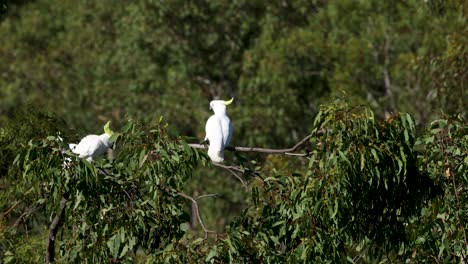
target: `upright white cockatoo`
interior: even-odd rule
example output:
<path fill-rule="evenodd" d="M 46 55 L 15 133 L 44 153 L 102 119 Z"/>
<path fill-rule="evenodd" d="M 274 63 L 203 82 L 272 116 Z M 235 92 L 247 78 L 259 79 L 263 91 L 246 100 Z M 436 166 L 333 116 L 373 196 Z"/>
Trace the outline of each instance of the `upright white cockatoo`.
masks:
<path fill-rule="evenodd" d="M 208 141 L 209 145 L 208 154 L 212 161 L 219 163 L 224 160 L 224 149 L 229 143 L 231 139 L 233 130 L 232 124 L 229 118 L 226 114 L 226 106 L 231 104 L 235 98 L 233 98 L 228 101 L 218 100 L 214 100 L 210 102 L 210 109 L 212 109 L 214 113 L 207 121 L 205 128 L 206 134 L 204 141 Z"/>
<path fill-rule="evenodd" d="M 104 134 L 98 135 L 88 135 L 81 140 L 78 144 L 68 144 L 72 152 L 79 155 L 80 158 L 86 158 L 88 162 L 92 162 L 94 158 L 106 152 L 108 148 L 112 148 L 112 144 L 109 140 L 111 136 L 115 133 L 110 129 L 110 120 L 104 127 Z"/>

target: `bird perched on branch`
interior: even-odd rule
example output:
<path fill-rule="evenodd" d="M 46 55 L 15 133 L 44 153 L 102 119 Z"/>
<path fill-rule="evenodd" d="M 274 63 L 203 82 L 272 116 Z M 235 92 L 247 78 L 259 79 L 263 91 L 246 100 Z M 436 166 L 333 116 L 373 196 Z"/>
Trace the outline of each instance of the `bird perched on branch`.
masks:
<path fill-rule="evenodd" d="M 73 153 L 78 154 L 80 158 L 86 158 L 88 162 L 92 162 L 94 158 L 106 152 L 108 148 L 112 148 L 113 144 L 109 139 L 114 133 L 110 128 L 110 120 L 104 127 L 104 133 L 100 135 L 88 135 L 83 138 L 78 144 L 69 144 L 69 147 Z"/>
<path fill-rule="evenodd" d="M 232 124 L 229 118 L 226 113 L 226 106 L 231 104 L 235 98 L 228 101 L 218 100 L 214 100 L 210 102 L 210 108 L 215 113 L 208 119 L 205 127 L 206 135 L 204 142 L 209 142 L 208 154 L 212 161 L 219 163 L 224 160 L 224 149 L 229 143 L 231 139 L 233 130 Z"/>

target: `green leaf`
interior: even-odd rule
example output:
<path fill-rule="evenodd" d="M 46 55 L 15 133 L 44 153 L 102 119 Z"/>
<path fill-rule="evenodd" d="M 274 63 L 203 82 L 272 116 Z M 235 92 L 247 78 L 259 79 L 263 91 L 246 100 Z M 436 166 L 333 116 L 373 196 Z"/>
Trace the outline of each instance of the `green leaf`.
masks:
<path fill-rule="evenodd" d="M 205 240 L 202 238 L 198 238 L 194 240 L 190 243 L 193 245 L 197 245 L 203 242 Z"/>
<path fill-rule="evenodd" d="M 85 159 L 82 159 L 82 161 L 85 165 L 92 173 L 93 176 L 96 175 L 95 167 L 89 162 Z"/>
<path fill-rule="evenodd" d="M 331 219 L 335 218 L 336 214 L 338 213 L 338 209 L 339 203 L 337 199 L 335 199 L 334 209 L 332 215 L 330 217 Z"/>
<path fill-rule="evenodd" d="M 180 230 L 184 232 L 187 232 L 188 231 L 188 227 L 186 223 L 181 223 L 180 226 Z"/>
<path fill-rule="evenodd" d="M 114 241 L 114 245 L 112 253 L 113 257 L 116 258 L 119 256 L 119 252 L 121 241 L 121 240 L 116 237 L 115 237 Z"/>
<path fill-rule="evenodd" d="M 14 254 L 10 251 L 6 251 L 3 256 L 3 259 L 2 259 L 5 264 L 12 263 L 15 259 L 15 258 Z"/>
<path fill-rule="evenodd" d="M 122 258 L 124 255 L 125 257 L 125 255 L 128 251 L 129 250 L 129 246 L 127 245 L 125 245 L 122 251 L 119 256 L 119 258 Z"/>
<path fill-rule="evenodd" d="M 264 182 L 275 181 L 279 181 L 277 178 L 273 177 L 268 177 L 266 178 L 265 178 Z"/>
<path fill-rule="evenodd" d="M 209 262 L 210 261 L 216 256 L 218 252 L 217 250 L 217 246 L 215 245 L 210 251 L 205 260 L 205 262 Z"/>
<path fill-rule="evenodd" d="M 406 119 L 408 123 L 411 130 L 411 131 L 415 131 L 415 124 L 410 114 L 406 113 Z"/>
<path fill-rule="evenodd" d="M 181 142 L 181 143 L 183 147 L 185 153 L 191 153 L 191 149 L 187 143 L 188 142 L 182 141 Z"/>
<path fill-rule="evenodd" d="M 351 167 L 352 165 L 351 163 L 344 153 L 340 150 L 338 150 L 338 152 L 341 158 Z"/>
<path fill-rule="evenodd" d="M 380 161 L 376 151 L 373 147 L 371 150 L 371 152 L 377 164 L 378 162 L 379 164 L 379 160 Z"/>
<path fill-rule="evenodd" d="M 400 174 L 403 168 L 403 163 L 400 159 L 396 159 L 398 164 L 398 174 Z"/>
<path fill-rule="evenodd" d="M 82 193 L 80 192 L 79 191 L 76 197 L 75 206 L 74 204 L 73 210 L 75 210 L 79 205 L 82 200 L 84 200 L 84 197 Z"/>
<path fill-rule="evenodd" d="M 404 135 L 405 141 L 407 145 L 410 145 L 409 139 L 409 135 L 407 130 L 404 130 Z"/>
<path fill-rule="evenodd" d="M 115 234 L 106 242 L 107 246 L 109 249 L 113 258 L 117 258 L 119 256 L 120 240 L 120 236 L 119 238 L 117 234 Z"/>
<path fill-rule="evenodd" d="M 123 133 L 127 133 L 132 129 L 133 125 L 131 122 L 131 120 L 129 120 L 127 124 L 123 127 L 121 129 Z"/>
<path fill-rule="evenodd" d="M 147 160 L 148 155 L 146 153 L 146 148 L 144 149 L 142 149 L 139 156 L 139 167 L 141 168 L 146 160 Z"/>
<path fill-rule="evenodd" d="M 421 236 L 422 237 L 418 237 L 418 238 L 415 242 L 416 245 L 421 245 L 425 243 L 426 239 L 425 238 Z"/>
<path fill-rule="evenodd" d="M 125 231 L 124 227 L 121 227 L 120 230 L 120 241 L 123 242 L 125 241 Z"/>
<path fill-rule="evenodd" d="M 109 142 L 114 143 L 116 142 L 121 135 L 120 133 L 113 133 L 111 137 L 109 138 Z"/>

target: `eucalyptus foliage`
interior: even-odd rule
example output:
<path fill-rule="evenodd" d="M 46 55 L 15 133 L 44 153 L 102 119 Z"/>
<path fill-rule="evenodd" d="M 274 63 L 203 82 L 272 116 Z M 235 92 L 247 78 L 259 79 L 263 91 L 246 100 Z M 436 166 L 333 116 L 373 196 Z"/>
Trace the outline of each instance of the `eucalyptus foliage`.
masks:
<path fill-rule="evenodd" d="M 188 230 L 187 200 L 179 194 L 188 186 L 196 167 L 208 165 L 206 155 L 189 147 L 184 141 L 169 137 L 161 121 L 147 130 L 131 119 L 112 139 L 116 147 L 113 153 L 92 163 L 80 159 L 71 153 L 55 131 L 57 119 L 41 115 L 30 123 L 42 132 L 23 143 L 10 141 L 16 152 L 8 171 L 9 190 L 1 193 L 4 210 L 0 234 L 4 239 L 0 244 L 3 262 L 10 263 L 21 261 L 37 262 L 42 260 L 30 252 L 46 252 L 44 242 L 53 218 L 61 215 L 60 203 L 65 200 L 63 221 L 59 227 L 55 247 L 58 263 L 79 262 L 177 262 L 186 263 L 203 262 L 218 263 L 258 262 L 273 263 L 288 262 L 319 263 L 388 261 L 397 262 L 457 262 L 466 260 L 467 198 L 467 122 L 460 116 L 435 121 L 421 137 L 416 137 L 415 122 L 410 115 L 401 112 L 383 120 L 377 119 L 368 107 L 336 103 L 322 106 L 312 125 L 311 151 L 306 164 L 295 171 L 281 168 L 283 163 L 269 157 L 269 165 L 260 170 L 261 176 L 250 179 L 245 200 L 247 207 L 222 231 L 205 239 Z M 3 143 L 14 130 L 7 129 L 2 132 Z M 5 219 L 19 219 L 19 224 L 8 224 Z M 18 135 L 29 136 L 20 132 L 26 128 L 18 125 Z"/>
<path fill-rule="evenodd" d="M 312 142 L 316 147 L 310 158 L 307 172 L 303 174 L 282 175 L 274 172 L 266 172 L 269 177 L 251 183 L 251 197 L 249 206 L 228 229 L 227 236 L 210 250 L 205 260 L 213 262 L 261 262 L 270 263 L 293 262 L 306 262 L 334 263 L 348 260 L 352 262 L 362 259 L 369 261 L 386 259 L 385 254 L 395 260 L 400 247 L 408 244 L 410 239 L 405 234 L 405 228 L 426 202 L 437 194 L 437 189 L 428 175 L 418 170 L 415 147 L 415 125 L 409 114 L 398 114 L 384 121 L 375 120 L 373 112 L 365 107 L 351 108 L 343 103 L 323 107 L 315 119 Z"/>
<path fill-rule="evenodd" d="M 430 202 L 421 212 L 421 218 L 413 220 L 407 231 L 412 237 L 412 247 L 411 253 L 420 262 L 424 261 L 431 262 L 435 260 L 439 262 L 452 263 L 468 261 L 468 238 L 467 234 L 468 224 L 468 124 L 459 114 L 448 118 L 433 121 L 424 135 L 419 138 L 417 144 L 422 150 L 420 157 L 420 170 L 426 172 L 443 191 L 438 197 Z"/>
<path fill-rule="evenodd" d="M 201 158 L 197 153 L 177 140 L 170 140 L 161 127 L 157 126 L 149 131 L 143 131 L 139 125 L 130 121 L 119 135 L 112 137 L 119 149 L 115 159 L 108 161 L 103 159 L 91 164 L 72 155 L 68 150 L 64 152 L 65 144 L 53 136 L 31 139 L 16 157 L 15 164 L 21 171 L 22 182 L 15 188 L 29 187 L 28 195 L 35 198 L 34 203 L 42 205 L 49 219 L 58 214 L 57 209 L 63 197 L 68 201 L 62 226 L 59 233 L 57 247 L 60 251 L 58 260 L 65 262 L 93 263 L 113 260 L 133 260 L 137 249 L 144 249 L 147 254 L 159 252 L 169 244 L 179 240 L 185 232 L 185 224 L 189 219 L 185 211 L 185 200 L 176 194 L 190 177 L 193 167 Z M 71 157 L 71 161 L 64 162 L 65 157 Z"/>

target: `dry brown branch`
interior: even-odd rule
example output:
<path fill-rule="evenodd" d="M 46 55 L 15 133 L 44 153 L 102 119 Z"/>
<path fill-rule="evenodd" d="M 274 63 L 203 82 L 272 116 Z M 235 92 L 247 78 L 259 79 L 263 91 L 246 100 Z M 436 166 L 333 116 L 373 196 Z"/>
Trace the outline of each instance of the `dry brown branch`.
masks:
<path fill-rule="evenodd" d="M 38 207 L 36 206 L 31 208 L 30 208 L 20 215 L 16 221 L 15 222 L 13 226 L 16 227 L 18 226 L 23 219 L 33 213 L 38 210 Z"/>
<path fill-rule="evenodd" d="M 194 212 L 195 211 L 198 221 L 204 232 L 204 234 L 205 232 L 204 239 L 207 239 L 208 235 L 208 233 L 217 233 L 214 231 L 208 230 L 205 226 L 201 218 L 198 204 L 197 199 L 199 199 L 203 197 L 199 197 L 195 199 L 192 197 L 182 192 L 177 192 L 177 196 L 178 195 L 187 199 L 191 201 L 194 208 L 195 208 Z"/>
<path fill-rule="evenodd" d="M 313 135 L 308 135 L 291 148 L 281 149 L 262 148 L 256 147 L 247 147 L 227 146 L 226 145 L 225 150 L 231 151 L 244 152 L 253 152 L 262 153 L 277 154 L 281 154 L 295 156 L 307 156 L 310 154 L 308 153 L 293 153 L 296 151 L 302 146 L 308 142 L 308 141 L 312 136 Z M 208 146 L 203 144 L 188 144 L 190 147 L 200 149 L 204 149 L 208 148 Z"/>
<path fill-rule="evenodd" d="M 208 197 L 215 197 L 219 195 L 217 194 L 207 194 L 199 196 L 196 198 L 194 199 L 198 201 L 200 199 Z"/>
<path fill-rule="evenodd" d="M 55 246 L 56 236 L 64 220 L 65 214 L 66 205 L 68 201 L 68 194 L 64 194 L 62 197 L 60 204 L 60 210 L 54 218 L 49 228 L 49 233 L 46 244 L 46 264 L 53 263 L 55 259 Z"/>
<path fill-rule="evenodd" d="M 235 166 L 231 166 L 223 165 L 222 164 L 213 162 L 212 164 L 215 166 L 220 167 L 226 169 L 233 175 L 241 182 L 243 186 L 246 186 L 246 184 L 242 177 L 235 172 L 236 171 L 240 172 L 244 174 L 245 172 L 246 171 L 240 168 Z"/>
<path fill-rule="evenodd" d="M 18 202 L 14 202 L 16 203 L 14 204 L 3 213 L 3 217 L 7 217 L 11 212 L 20 202 L 21 201 L 16 201 Z"/>

